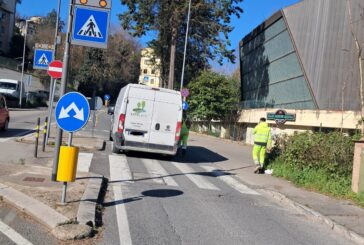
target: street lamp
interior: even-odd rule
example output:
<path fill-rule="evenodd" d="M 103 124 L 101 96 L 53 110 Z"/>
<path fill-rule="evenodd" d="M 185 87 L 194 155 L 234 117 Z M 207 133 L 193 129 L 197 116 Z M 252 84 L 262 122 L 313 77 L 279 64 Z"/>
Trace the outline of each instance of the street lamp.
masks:
<path fill-rule="evenodd" d="M 23 88 L 24 72 L 25 60 L 26 42 L 27 38 L 28 24 L 31 20 L 26 20 L 25 23 L 26 21 L 25 27 L 24 44 L 23 50 L 22 65 L 21 81 L 20 88 L 19 105 L 20 109 L 22 106 L 22 102 Z"/>
<path fill-rule="evenodd" d="M 188 11 L 187 24 L 186 31 L 185 42 L 184 51 L 183 62 L 181 78 L 181 84 L 180 89 L 182 92 L 184 80 L 185 60 L 186 58 L 186 53 L 188 38 L 189 29 L 190 15 L 191 4 L 191 0 L 189 0 L 189 6 Z"/>

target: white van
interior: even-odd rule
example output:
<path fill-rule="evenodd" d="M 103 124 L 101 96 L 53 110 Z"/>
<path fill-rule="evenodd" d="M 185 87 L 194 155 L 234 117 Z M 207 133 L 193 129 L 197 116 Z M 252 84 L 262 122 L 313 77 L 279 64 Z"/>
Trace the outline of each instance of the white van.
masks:
<path fill-rule="evenodd" d="M 112 151 L 117 154 L 121 150 L 141 151 L 146 152 L 159 153 L 169 155 L 175 155 L 177 151 L 180 134 L 182 118 L 182 101 L 180 92 L 172 90 L 160 88 L 156 88 L 143 85 L 134 84 L 130 84 L 121 89 L 115 105 L 114 110 L 109 110 L 109 114 L 113 114 L 112 124 L 110 136 L 113 141 Z"/>
<path fill-rule="evenodd" d="M 0 93 L 6 96 L 15 98 L 19 98 L 21 82 L 17 80 L 9 79 L 0 79 Z M 24 92 L 24 87 L 23 90 L 23 98 L 25 93 Z"/>

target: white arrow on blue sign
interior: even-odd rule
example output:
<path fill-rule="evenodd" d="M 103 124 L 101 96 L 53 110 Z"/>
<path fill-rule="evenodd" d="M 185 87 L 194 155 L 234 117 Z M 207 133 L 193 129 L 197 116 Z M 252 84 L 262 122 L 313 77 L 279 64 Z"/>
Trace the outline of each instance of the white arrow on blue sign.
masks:
<path fill-rule="evenodd" d="M 49 65 L 53 60 L 53 55 L 54 51 L 53 50 L 39 49 L 35 49 L 33 64 L 33 69 L 40 69 L 47 70 Z"/>
<path fill-rule="evenodd" d="M 91 47 L 100 48 L 107 48 L 108 34 L 110 14 L 110 9 L 103 9 L 84 6 L 76 5 L 74 8 L 74 14 L 71 43 L 73 44 Z"/>
<path fill-rule="evenodd" d="M 109 94 L 105 94 L 104 96 L 104 100 L 110 100 L 110 95 Z"/>
<path fill-rule="evenodd" d="M 189 105 L 185 100 L 182 105 L 183 110 L 187 110 L 189 107 Z"/>
<path fill-rule="evenodd" d="M 55 118 L 57 123 L 60 128 L 68 132 L 74 132 L 79 130 L 84 127 L 87 123 L 90 115 L 90 107 L 88 102 L 86 98 L 81 94 L 77 92 L 70 92 L 61 97 L 61 98 L 57 104 L 55 111 Z"/>

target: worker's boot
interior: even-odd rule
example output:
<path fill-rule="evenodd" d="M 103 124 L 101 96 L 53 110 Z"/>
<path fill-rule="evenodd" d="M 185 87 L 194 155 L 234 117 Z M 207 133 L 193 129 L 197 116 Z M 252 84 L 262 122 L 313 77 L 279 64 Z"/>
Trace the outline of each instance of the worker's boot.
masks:
<path fill-rule="evenodd" d="M 255 172 L 255 174 L 259 173 L 261 168 L 260 164 L 255 164 L 254 174 Z"/>

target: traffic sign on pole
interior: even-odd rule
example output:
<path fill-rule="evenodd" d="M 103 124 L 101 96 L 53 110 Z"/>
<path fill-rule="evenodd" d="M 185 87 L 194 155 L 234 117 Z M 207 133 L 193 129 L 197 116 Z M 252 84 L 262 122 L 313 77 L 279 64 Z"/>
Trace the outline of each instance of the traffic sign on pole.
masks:
<path fill-rule="evenodd" d="M 104 100 L 110 100 L 110 95 L 109 94 L 105 94 L 104 96 Z"/>
<path fill-rule="evenodd" d="M 74 16 L 72 32 L 72 36 L 71 43 L 78 45 L 99 48 L 107 48 L 108 34 L 110 14 L 110 9 L 105 9 L 76 5 L 74 8 Z"/>
<path fill-rule="evenodd" d="M 40 69 L 47 70 L 49 65 L 52 61 L 53 60 L 53 56 L 54 50 L 42 49 L 40 49 L 36 48 L 34 52 L 33 69 Z"/>
<path fill-rule="evenodd" d="M 189 95 L 190 94 L 188 89 L 184 89 L 181 91 L 181 95 L 184 97 L 188 97 Z"/>
<path fill-rule="evenodd" d="M 111 7 L 111 0 L 76 0 L 75 3 L 75 4 L 89 6 L 101 8 L 110 9 Z"/>
<path fill-rule="evenodd" d="M 189 107 L 189 105 L 185 100 L 182 105 L 183 110 L 187 110 Z"/>
<path fill-rule="evenodd" d="M 57 79 L 61 78 L 62 76 L 63 67 L 63 63 L 60 61 L 56 60 L 52 62 L 49 65 L 48 69 L 48 73 L 52 78 Z"/>
<path fill-rule="evenodd" d="M 74 132 L 79 130 L 84 127 L 87 123 L 90 115 L 90 107 L 88 102 L 86 98 L 81 94 L 77 92 L 70 92 L 61 97 L 56 107 L 55 112 L 55 118 L 57 123 L 60 128 L 68 132 Z"/>

